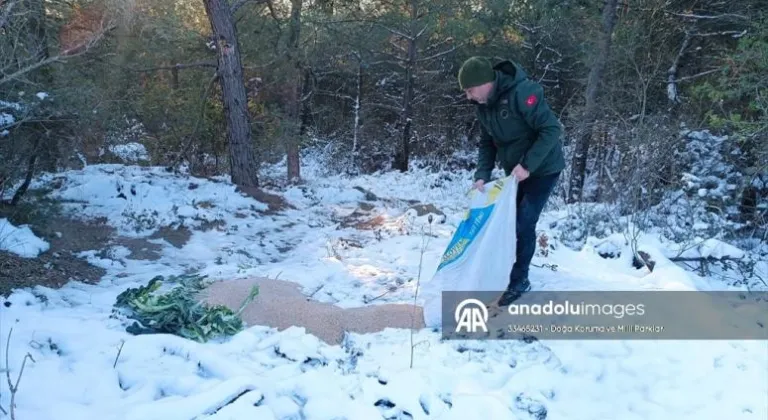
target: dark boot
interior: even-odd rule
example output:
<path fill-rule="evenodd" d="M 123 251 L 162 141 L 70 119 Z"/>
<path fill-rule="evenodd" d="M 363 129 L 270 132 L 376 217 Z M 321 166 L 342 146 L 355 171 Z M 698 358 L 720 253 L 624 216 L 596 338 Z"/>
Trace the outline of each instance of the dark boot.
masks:
<path fill-rule="evenodd" d="M 531 286 L 529 281 L 527 277 L 519 281 L 515 282 L 511 282 L 507 288 L 498 301 L 498 306 L 508 306 L 513 302 L 518 299 L 526 292 L 531 291 Z"/>

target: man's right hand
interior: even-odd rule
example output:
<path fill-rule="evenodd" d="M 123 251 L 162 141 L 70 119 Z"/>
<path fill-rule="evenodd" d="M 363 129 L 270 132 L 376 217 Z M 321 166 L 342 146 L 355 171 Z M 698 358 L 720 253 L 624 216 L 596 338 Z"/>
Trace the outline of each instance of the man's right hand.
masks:
<path fill-rule="evenodd" d="M 474 183 L 473 187 L 481 192 L 485 191 L 484 190 L 484 185 L 485 181 L 481 179 L 479 179 Z"/>

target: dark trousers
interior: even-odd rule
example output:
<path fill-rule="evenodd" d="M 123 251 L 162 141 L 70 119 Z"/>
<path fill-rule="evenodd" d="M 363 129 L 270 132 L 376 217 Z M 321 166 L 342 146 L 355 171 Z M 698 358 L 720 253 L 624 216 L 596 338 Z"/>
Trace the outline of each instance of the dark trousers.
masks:
<path fill-rule="evenodd" d="M 510 286 L 528 277 L 529 267 L 537 246 L 536 241 L 536 226 L 542 211 L 554 188 L 560 173 L 539 177 L 529 177 L 518 184 L 517 201 L 517 218 L 516 225 L 517 237 L 516 260 L 510 274 Z"/>

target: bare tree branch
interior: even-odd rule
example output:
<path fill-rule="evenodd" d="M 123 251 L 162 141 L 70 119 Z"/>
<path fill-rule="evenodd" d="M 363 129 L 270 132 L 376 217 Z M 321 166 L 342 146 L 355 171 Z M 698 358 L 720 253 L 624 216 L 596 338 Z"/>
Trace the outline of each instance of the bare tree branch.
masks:
<path fill-rule="evenodd" d="M 356 99 L 349 95 L 336 93 L 330 91 L 318 90 L 316 93 L 319 95 L 338 98 L 347 100 L 352 101 L 356 101 Z"/>
<path fill-rule="evenodd" d="M 446 43 L 447 43 L 451 42 L 455 40 L 453 37 L 448 37 L 443 40 L 430 45 L 424 48 L 423 47 L 423 52 L 429 51 L 438 47 Z M 461 43 L 458 45 L 462 45 L 469 42 L 470 41 L 465 41 Z"/>
<path fill-rule="evenodd" d="M 149 68 L 134 70 L 140 72 L 151 72 L 161 70 L 177 70 L 189 68 L 202 67 L 217 67 L 216 61 L 200 61 L 202 62 L 197 62 L 181 64 L 181 63 L 170 66 L 161 66 Z"/>
<path fill-rule="evenodd" d="M 400 107 L 384 104 L 371 102 L 367 102 L 367 105 L 371 107 L 376 107 L 388 110 L 393 112 L 398 113 L 402 112 L 402 107 Z"/>
<path fill-rule="evenodd" d="M 390 44 L 399 50 L 404 53 L 407 53 L 407 49 L 397 44 L 394 40 L 390 40 Z"/>
<path fill-rule="evenodd" d="M 536 33 L 536 32 L 543 27 L 540 26 L 527 26 L 521 23 L 517 22 L 513 23 L 519 27 L 524 29 L 532 34 Z"/>
<path fill-rule="evenodd" d="M 729 31 L 725 31 L 708 33 L 699 33 L 691 34 L 691 36 L 703 37 L 714 36 L 723 36 L 730 35 L 734 38 L 738 38 L 743 36 L 747 34 L 747 30 L 738 31 L 733 30 Z"/>
<path fill-rule="evenodd" d="M 429 27 L 429 24 L 426 24 L 414 37 L 414 39 L 417 39 L 421 37 Z"/>
<path fill-rule="evenodd" d="M 9 332 L 6 344 L 6 374 L 8 386 L 11 393 L 9 411 L 10 409 L 10 415 L 12 420 L 16 420 L 15 411 L 15 400 L 19 385 L 28 359 L 35 363 L 37 362 L 29 352 L 24 356 L 16 381 L 15 386 L 11 379 L 9 359 L 9 352 L 11 336 L 13 329 L 12 327 Z"/>
<path fill-rule="evenodd" d="M 714 68 L 716 69 L 711 69 L 694 75 L 682 77 L 677 79 L 678 82 L 689 80 L 708 75 L 723 70 L 720 68 Z"/>
<path fill-rule="evenodd" d="M 100 42 L 106 33 L 116 28 L 116 25 L 111 25 L 110 27 L 103 31 L 98 32 L 94 37 L 76 48 L 70 49 L 64 52 L 75 51 L 70 54 L 60 54 L 31 64 L 7 75 L 3 75 L 0 79 L 0 86 L 11 81 L 19 78 L 25 74 L 45 66 L 58 62 L 64 62 L 66 58 L 76 57 L 84 54 L 89 51 Z"/>
<path fill-rule="evenodd" d="M 699 19 L 724 19 L 731 18 L 746 19 L 750 19 L 746 16 L 737 14 L 735 14 L 710 15 L 706 15 L 686 14 L 683 13 L 667 12 L 673 15 L 686 18 Z"/>
<path fill-rule="evenodd" d="M 456 47 L 455 46 L 451 48 L 442 52 L 426 57 L 421 58 L 416 60 L 416 61 L 420 62 L 432 60 L 439 57 L 450 53 L 455 51 Z"/>
<path fill-rule="evenodd" d="M 395 35 L 399 36 L 407 40 L 411 41 L 415 39 L 415 37 L 406 34 L 393 28 L 391 28 L 376 21 L 363 20 L 366 22 L 373 23 L 374 25 L 384 29 Z"/>
<path fill-rule="evenodd" d="M 366 49 L 370 54 L 375 55 L 379 55 L 391 58 L 392 59 L 397 62 L 402 61 L 404 61 L 406 58 L 402 56 L 384 51 L 375 51 L 368 49 Z M 404 53 L 407 53 L 407 50 L 405 50 Z"/>
<path fill-rule="evenodd" d="M 399 59 L 399 58 L 395 60 L 380 60 L 374 61 L 367 63 L 371 66 L 375 66 L 381 64 L 388 64 L 400 66 L 402 67 L 402 61 L 404 61 L 404 59 Z"/>

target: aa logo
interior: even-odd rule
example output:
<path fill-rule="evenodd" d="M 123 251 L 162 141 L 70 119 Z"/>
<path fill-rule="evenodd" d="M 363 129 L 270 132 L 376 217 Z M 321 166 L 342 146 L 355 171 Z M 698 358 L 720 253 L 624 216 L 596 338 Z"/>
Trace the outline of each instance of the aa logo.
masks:
<path fill-rule="evenodd" d="M 455 320 L 457 324 L 455 332 L 459 332 L 463 329 L 468 332 L 475 333 L 479 327 L 486 333 L 488 332 L 486 325 L 488 318 L 488 312 L 486 307 L 482 302 L 477 299 L 470 298 L 462 301 L 455 309 Z"/>

